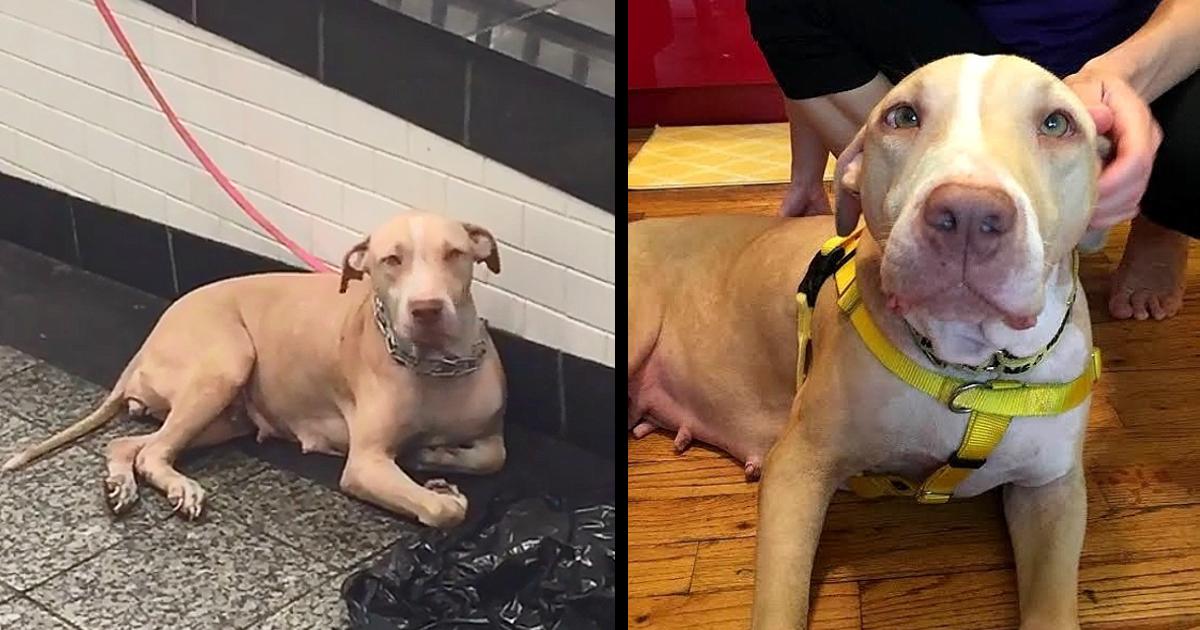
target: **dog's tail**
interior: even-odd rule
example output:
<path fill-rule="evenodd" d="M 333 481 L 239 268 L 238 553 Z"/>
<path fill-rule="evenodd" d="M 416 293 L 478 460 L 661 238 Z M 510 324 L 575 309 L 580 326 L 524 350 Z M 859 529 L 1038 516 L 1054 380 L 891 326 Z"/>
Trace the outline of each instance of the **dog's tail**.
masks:
<path fill-rule="evenodd" d="M 136 361 L 136 357 L 127 367 L 112 390 L 98 408 L 86 417 L 43 441 L 16 454 L 0 465 L 0 473 L 18 469 L 48 453 L 72 442 L 108 423 L 125 408 L 125 383 Z"/>

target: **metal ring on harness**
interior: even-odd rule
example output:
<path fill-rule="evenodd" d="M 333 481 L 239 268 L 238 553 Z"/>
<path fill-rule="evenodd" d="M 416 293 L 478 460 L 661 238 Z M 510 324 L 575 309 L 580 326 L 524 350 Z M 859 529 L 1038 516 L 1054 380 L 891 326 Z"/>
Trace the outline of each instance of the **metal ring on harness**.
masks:
<path fill-rule="evenodd" d="M 963 414 L 973 412 L 970 408 L 961 406 L 956 403 L 957 398 L 964 393 L 977 388 L 990 387 L 989 382 L 966 382 L 956 387 L 949 396 L 947 402 L 947 407 L 953 412 Z"/>

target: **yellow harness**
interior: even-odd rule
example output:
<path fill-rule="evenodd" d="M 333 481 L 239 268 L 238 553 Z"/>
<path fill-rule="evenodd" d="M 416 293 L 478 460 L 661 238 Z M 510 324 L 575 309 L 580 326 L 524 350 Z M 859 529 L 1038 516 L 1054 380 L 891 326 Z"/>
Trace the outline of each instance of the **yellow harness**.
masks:
<path fill-rule="evenodd" d="M 1090 393 L 1092 384 L 1100 375 L 1100 351 L 1093 347 L 1090 361 L 1081 375 L 1068 383 L 1028 383 L 998 378 L 980 381 L 963 380 L 928 370 L 908 357 L 890 343 L 863 306 L 856 282 L 853 256 L 861 235 L 861 229 L 847 237 L 834 237 L 823 245 L 797 291 L 797 334 L 798 338 L 797 389 L 804 382 L 806 368 L 806 353 L 811 337 L 811 317 L 820 285 L 831 275 L 836 281 L 839 309 L 848 318 L 864 343 L 881 364 L 905 383 L 943 403 L 953 412 L 970 414 L 962 442 L 946 463 L 918 485 L 896 475 L 860 474 L 848 479 L 850 490 L 868 499 L 883 496 L 911 496 L 921 503 L 946 503 L 956 487 L 983 464 L 1002 439 L 1014 417 L 1056 415 L 1078 406 Z"/>

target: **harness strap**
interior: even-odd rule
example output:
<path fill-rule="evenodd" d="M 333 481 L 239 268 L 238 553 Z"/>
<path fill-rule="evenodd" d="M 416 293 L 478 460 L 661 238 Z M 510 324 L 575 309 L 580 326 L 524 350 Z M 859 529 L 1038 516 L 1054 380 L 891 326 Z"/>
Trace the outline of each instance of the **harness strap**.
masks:
<path fill-rule="evenodd" d="M 1027 383 L 1013 380 L 967 381 L 930 371 L 914 361 L 890 343 L 862 305 L 852 255 L 861 234 L 861 229 L 848 237 L 830 239 L 814 260 L 798 293 L 798 338 L 801 344 L 797 374 L 797 384 L 803 383 L 805 350 L 811 335 L 811 311 L 822 281 L 832 275 L 837 285 L 839 308 L 849 319 L 864 343 L 881 364 L 902 381 L 946 405 L 952 411 L 969 414 L 963 437 L 958 448 L 949 461 L 918 485 L 896 475 L 862 474 L 847 480 L 851 490 L 866 498 L 885 496 L 913 496 L 920 503 L 944 503 L 952 497 L 955 488 L 986 462 L 987 458 L 1001 441 L 1014 417 L 1056 415 L 1079 405 L 1090 393 L 1092 384 L 1100 375 L 1100 352 L 1094 348 L 1082 374 L 1068 383 Z"/>
<path fill-rule="evenodd" d="M 796 385 L 798 390 L 805 380 L 807 369 L 807 351 L 811 338 L 811 320 L 812 310 L 808 305 L 806 292 L 800 291 L 796 293 L 797 309 L 797 330 L 798 350 L 796 370 Z"/>
<path fill-rule="evenodd" d="M 861 233 L 861 228 L 847 237 L 835 237 L 828 239 L 814 257 L 796 291 L 797 311 L 797 326 L 798 354 L 796 377 L 797 389 L 804 383 L 807 370 L 807 352 L 811 339 L 812 312 L 821 287 L 828 278 L 845 268 L 845 264 L 855 253 Z"/>
<path fill-rule="evenodd" d="M 861 302 L 856 285 L 851 284 L 839 298 L 839 305 L 848 316 L 864 343 L 884 366 L 904 382 L 947 405 L 952 410 L 963 412 L 974 411 L 992 414 L 1028 416 L 1055 415 L 1077 406 L 1089 395 L 1092 383 L 1100 375 L 1100 351 L 1093 348 L 1092 359 L 1081 375 L 1068 383 L 1028 383 L 1014 380 L 968 381 L 944 375 L 928 370 L 908 357 L 890 343 L 865 308 L 859 308 Z"/>

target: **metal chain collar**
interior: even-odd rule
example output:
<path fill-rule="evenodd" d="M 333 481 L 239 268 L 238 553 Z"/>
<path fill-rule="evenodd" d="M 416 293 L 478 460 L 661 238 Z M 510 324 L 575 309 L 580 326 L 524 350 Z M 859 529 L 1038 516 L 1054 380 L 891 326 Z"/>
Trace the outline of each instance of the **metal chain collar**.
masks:
<path fill-rule="evenodd" d="M 385 308 L 381 300 L 377 296 L 373 298 L 375 319 L 378 327 L 385 340 L 390 355 L 399 364 L 420 374 L 435 377 L 455 377 L 469 374 L 479 369 L 487 349 L 486 319 L 479 318 L 480 331 L 479 338 L 472 346 L 472 355 L 467 357 L 453 355 L 419 356 L 411 340 L 398 339 L 393 328 L 388 320 Z"/>

